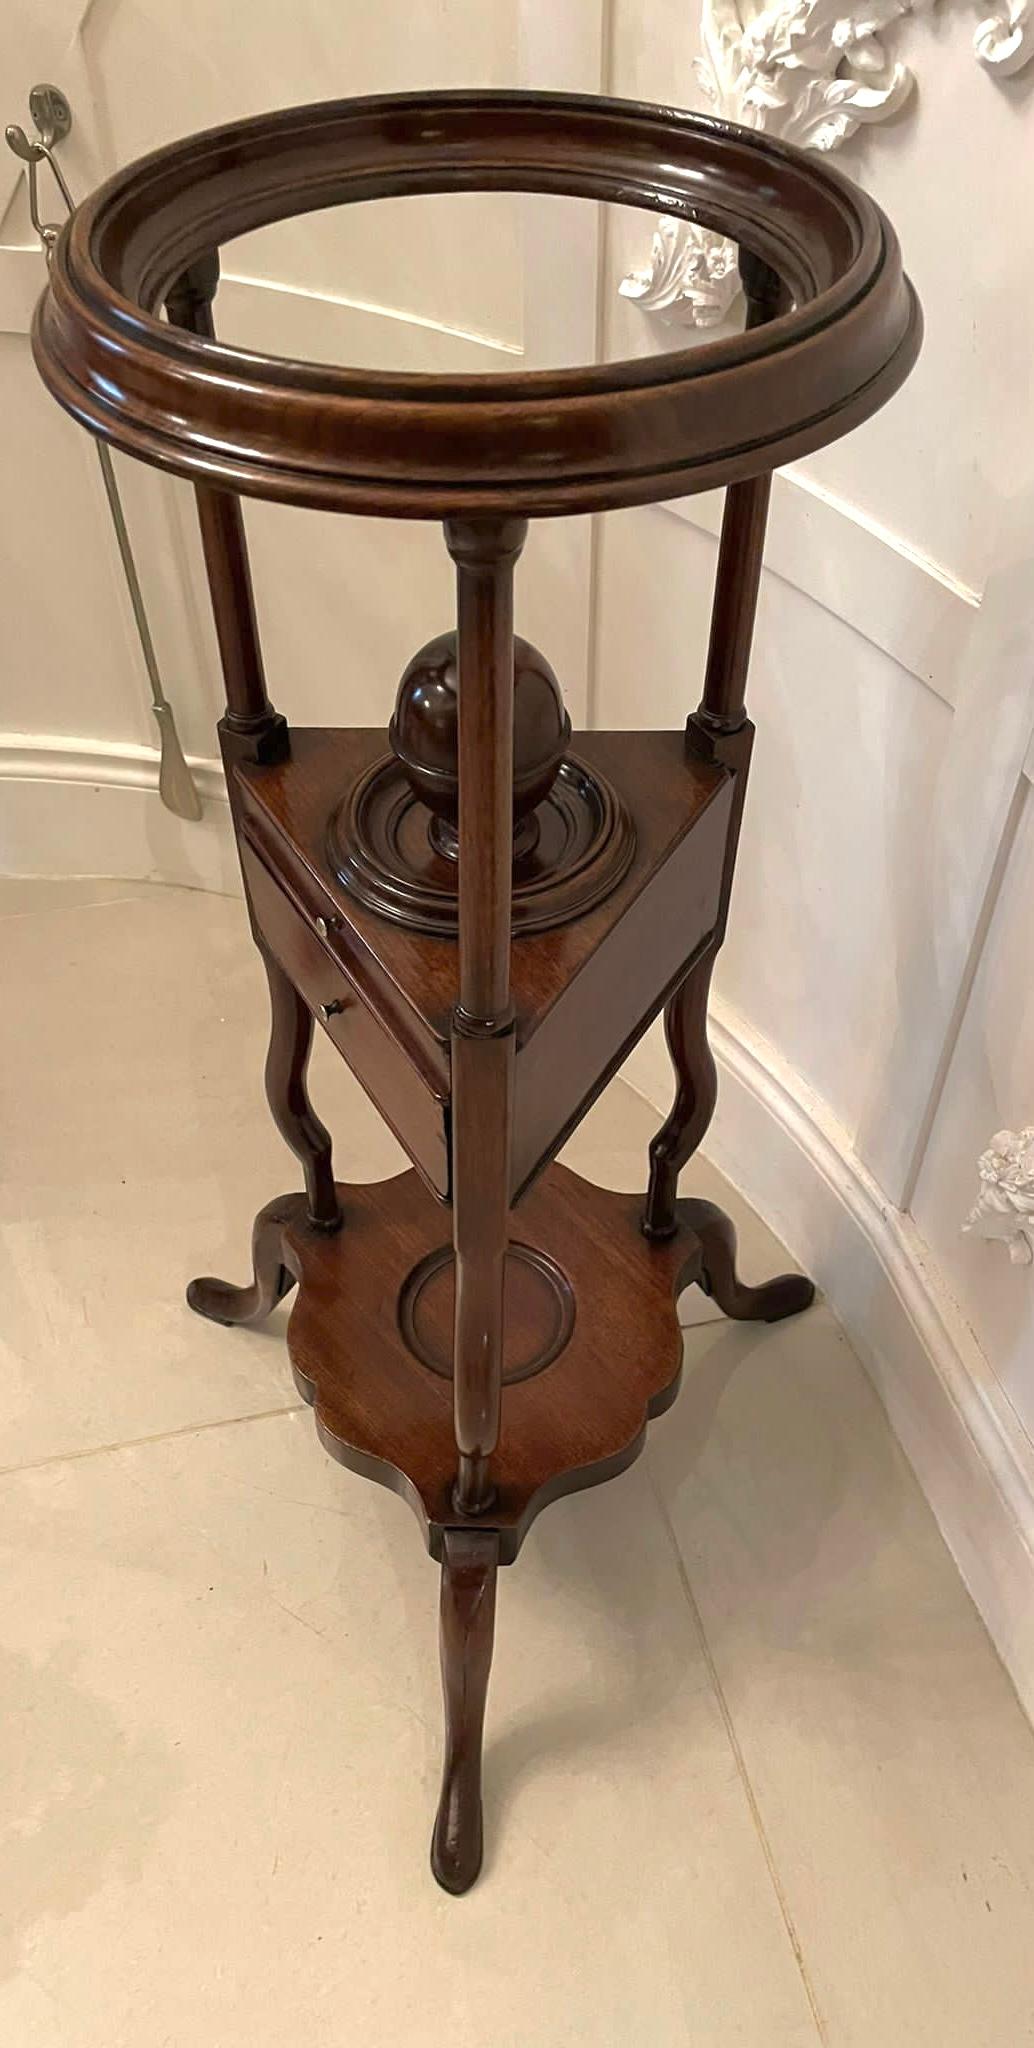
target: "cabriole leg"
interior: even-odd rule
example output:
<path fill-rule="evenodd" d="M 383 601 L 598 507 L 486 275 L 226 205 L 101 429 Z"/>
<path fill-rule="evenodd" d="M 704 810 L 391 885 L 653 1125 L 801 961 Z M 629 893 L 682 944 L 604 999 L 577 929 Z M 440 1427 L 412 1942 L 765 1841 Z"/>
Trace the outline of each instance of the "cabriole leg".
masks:
<path fill-rule="evenodd" d="M 291 1211 L 296 1211 L 300 1197 L 279 1197 L 260 1212 L 254 1221 L 252 1241 L 253 1282 L 243 1287 L 211 1277 L 196 1278 L 187 1289 L 187 1303 L 197 1314 L 226 1325 L 248 1325 L 263 1321 L 294 1284 L 294 1277 L 281 1260 L 282 1231 Z"/>
<path fill-rule="evenodd" d="M 650 1175 L 642 1229 L 648 1237 L 659 1239 L 673 1235 L 677 1227 L 676 1204 L 678 1175 L 702 1141 L 712 1117 L 717 1099 L 717 1074 L 707 1035 L 707 1003 L 716 952 L 713 948 L 700 957 L 665 1008 L 665 1030 L 676 1078 L 676 1096 L 671 1112 L 649 1147 Z"/>
<path fill-rule="evenodd" d="M 312 1016 L 290 979 L 264 947 L 259 946 L 270 989 L 272 1026 L 265 1070 L 266 1095 L 276 1126 L 303 1166 L 309 1224 L 324 1230 L 337 1230 L 342 1220 L 333 1177 L 330 1136 L 313 1110 L 306 1090 L 306 1073 L 314 1029 Z M 187 1290 L 188 1304 L 199 1314 L 224 1324 L 253 1324 L 265 1318 L 295 1283 L 280 1257 L 281 1232 L 288 1211 L 298 1211 L 299 1196 L 280 1197 L 257 1215 L 253 1230 L 253 1282 L 242 1288 L 209 1276 L 193 1280 Z"/>
<path fill-rule="evenodd" d="M 755 1287 L 743 1283 L 736 1272 L 736 1232 L 730 1218 L 714 1204 L 700 1199 L 685 1199 L 678 1204 L 678 1222 L 693 1231 L 699 1239 L 702 1257 L 699 1284 L 730 1319 L 776 1321 L 805 1310 L 815 1299 L 814 1283 L 801 1274 L 784 1274 Z"/>
<path fill-rule="evenodd" d="M 483 1726 L 493 1647 L 499 1540 L 496 1531 L 447 1530 L 443 1540 L 440 1618 L 440 1654 L 445 1717 L 445 1741 L 442 1785 L 431 1850 L 432 1871 L 439 1884 L 455 1895 L 470 1889 L 480 1871 L 483 1848 L 481 1781 Z"/>
<path fill-rule="evenodd" d="M 303 1167 L 310 1222 L 327 1230 L 340 1227 L 341 1215 L 333 1178 L 330 1135 L 312 1108 L 305 1084 L 314 1028 L 311 1012 L 278 962 L 262 946 L 261 953 L 269 984 L 272 1024 L 265 1070 L 266 1095 L 278 1130 Z"/>

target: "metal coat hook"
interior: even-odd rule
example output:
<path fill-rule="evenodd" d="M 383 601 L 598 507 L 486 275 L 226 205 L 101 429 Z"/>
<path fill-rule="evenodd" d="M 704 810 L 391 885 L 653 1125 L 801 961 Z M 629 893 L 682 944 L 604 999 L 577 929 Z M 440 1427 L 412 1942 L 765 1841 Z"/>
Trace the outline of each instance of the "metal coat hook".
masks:
<path fill-rule="evenodd" d="M 159 794 L 167 810 L 196 823 L 202 816 L 201 802 L 178 737 L 173 710 L 163 686 L 110 452 L 104 442 L 96 441 L 97 454 L 151 692 L 151 708 L 160 731 Z M 55 145 L 67 137 L 72 125 L 71 109 L 65 95 L 51 85 L 33 86 L 29 99 L 30 116 L 37 133 L 31 138 L 19 124 L 8 124 L 4 135 L 9 148 L 27 167 L 29 207 L 32 223 L 49 263 L 61 226 L 43 220 L 40 202 L 39 166 L 46 161 L 68 214 L 74 212 L 75 202 L 55 154 Z"/>
<path fill-rule="evenodd" d="M 31 220 L 48 256 L 59 233 L 59 226 L 42 220 L 39 198 L 38 166 L 43 160 L 48 163 L 68 212 L 74 211 L 74 201 L 54 152 L 54 144 L 66 137 L 71 127 L 71 113 L 67 100 L 55 87 L 36 86 L 30 95 L 30 113 L 37 131 L 36 140 L 31 140 L 19 124 L 9 124 L 4 134 L 9 147 L 27 166 L 29 202 Z"/>

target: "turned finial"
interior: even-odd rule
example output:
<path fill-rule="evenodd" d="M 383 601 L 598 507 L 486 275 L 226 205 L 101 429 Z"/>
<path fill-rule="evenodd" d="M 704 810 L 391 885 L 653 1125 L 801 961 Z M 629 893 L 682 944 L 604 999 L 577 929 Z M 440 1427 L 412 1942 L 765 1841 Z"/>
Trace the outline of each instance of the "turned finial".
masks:
<path fill-rule="evenodd" d="M 431 811 L 430 836 L 435 849 L 449 859 L 457 858 L 458 786 L 458 676 L 456 632 L 450 630 L 427 642 L 409 661 L 401 680 L 389 733 L 390 744 L 416 797 Z M 534 813 L 552 788 L 570 740 L 571 726 L 556 676 L 541 652 L 525 639 L 514 636 L 514 859 L 518 859 L 532 850 L 539 832 Z"/>

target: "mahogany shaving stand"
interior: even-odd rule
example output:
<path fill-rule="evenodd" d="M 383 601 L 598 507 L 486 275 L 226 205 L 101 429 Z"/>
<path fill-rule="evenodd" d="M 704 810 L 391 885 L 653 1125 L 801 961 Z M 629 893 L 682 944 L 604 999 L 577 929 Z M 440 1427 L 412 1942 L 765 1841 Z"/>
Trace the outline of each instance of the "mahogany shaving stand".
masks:
<path fill-rule="evenodd" d="M 695 1281 L 732 1317 L 777 1319 L 807 1307 L 814 1290 L 797 1275 L 743 1286 L 730 1221 L 711 1204 L 677 1198 L 677 1176 L 706 1133 L 716 1095 L 706 1031 L 707 988 L 725 929 L 752 737 L 744 696 L 772 468 L 828 442 L 874 412 L 904 380 L 919 350 L 920 316 L 889 225 L 876 206 L 821 160 L 718 121 L 602 98 L 464 92 L 343 101 L 239 122 L 158 151 L 102 186 L 63 232 L 33 331 L 37 364 L 52 393 L 85 426 L 128 452 L 193 480 L 227 692 L 221 742 L 253 933 L 268 975 L 273 1017 L 265 1081 L 274 1121 L 301 1164 L 306 1191 L 273 1200 L 255 1220 L 251 1284 L 194 1280 L 190 1306 L 227 1325 L 257 1322 L 298 1282 L 288 1341 L 294 1374 L 333 1456 L 406 1496 L 440 1565 L 445 1767 L 431 1859 L 441 1885 L 464 1892 L 481 1866 L 481 1732 L 491 1658 L 496 1575 L 547 1502 L 625 1468 L 678 1388 L 681 1348 L 673 1298 Z M 218 243 L 295 212 L 373 197 L 474 188 L 559 192 L 641 205 L 705 223 L 739 242 L 748 313 L 746 332 L 657 358 L 534 374 L 444 377 L 367 373 L 245 354 L 213 339 Z M 513 634 L 513 574 L 532 518 L 668 499 L 721 483 L 727 490 L 702 701 L 680 733 L 571 734 L 559 685 L 543 655 Z M 457 582 L 457 628 L 418 651 L 403 677 L 390 732 L 289 729 L 266 695 L 240 503 L 242 493 L 331 510 L 442 520 Z M 646 1199 L 602 1192 L 551 1161 L 650 1020 L 663 1009 L 676 1080 L 675 1105 L 651 1145 Z M 330 1140 L 305 1091 L 316 1017 L 406 1146 L 415 1170 L 377 1186 L 335 1185 Z"/>

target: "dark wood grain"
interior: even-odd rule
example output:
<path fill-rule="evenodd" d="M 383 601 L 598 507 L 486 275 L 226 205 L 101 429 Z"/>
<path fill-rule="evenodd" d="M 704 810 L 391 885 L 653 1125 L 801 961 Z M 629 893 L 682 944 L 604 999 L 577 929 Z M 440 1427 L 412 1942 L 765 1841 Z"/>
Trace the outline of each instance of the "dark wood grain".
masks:
<path fill-rule="evenodd" d="M 494 1496 L 489 1464 L 499 1435 L 504 1337 L 504 1295 L 509 1226 L 515 1022 L 510 986 L 513 837 L 513 571 L 526 535 L 525 521 L 448 521 L 445 539 L 457 569 L 458 664 L 459 866 L 458 993 L 451 1020 L 453 1241 L 455 1257 L 454 1430 L 459 1457 L 454 1499 L 459 1510 L 472 1514 L 487 1510 Z"/>
<path fill-rule="evenodd" d="M 457 1466 L 450 1382 L 410 1351 L 398 1321 L 383 1308 L 402 1294 L 410 1272 L 449 1239 L 442 1212 L 412 1171 L 380 1183 L 337 1186 L 345 1228 L 333 1235 L 310 1224 L 303 1194 L 280 1196 L 258 1215 L 254 1236 L 256 1282 L 240 1289 L 220 1280 L 194 1283 L 191 1305 L 217 1321 L 255 1322 L 268 1313 L 295 1279 L 301 1284 L 288 1327 L 288 1352 L 300 1391 L 313 1406 L 321 1441 L 341 1463 L 401 1494 L 413 1506 L 433 1556 L 440 1559 L 447 1530 L 490 1527 L 499 1537 L 499 1563 L 512 1563 L 535 1516 L 562 1495 L 602 1482 L 630 1464 L 642 1449 L 648 1420 L 663 1413 L 677 1394 L 683 1350 L 674 1301 L 695 1281 L 732 1317 L 774 1319 L 797 1312 L 813 1299 L 812 1283 L 794 1274 L 752 1289 L 737 1278 L 733 1225 L 712 1203 L 680 1199 L 675 1238 L 651 1244 L 640 1229 L 641 1197 L 601 1189 L 560 1166 L 552 1166 L 514 1213 L 513 1238 L 557 1260 L 574 1293 L 574 1321 L 569 1341 L 543 1370 L 507 1386 L 491 1510 L 472 1516 L 457 1510 L 453 1492 Z M 533 1351 L 540 1337 L 537 1299 L 517 1293 L 514 1306 L 530 1327 L 513 1331 L 514 1352 Z"/>
<path fill-rule="evenodd" d="M 771 474 L 729 487 L 723 514 L 703 697 L 697 715 L 700 722 L 714 731 L 734 731 L 744 722 L 746 682 L 760 580 L 771 485 Z"/>
<path fill-rule="evenodd" d="M 707 1035 L 708 997 L 717 954 L 716 944 L 709 942 L 664 1010 L 665 1034 L 676 1077 L 676 1095 L 671 1112 L 649 1146 L 649 1179 L 643 1219 L 643 1231 L 654 1240 L 673 1235 L 676 1229 L 676 1198 L 679 1173 L 699 1146 L 709 1126 L 717 1101 L 717 1072 Z"/>
<path fill-rule="evenodd" d="M 443 1538 L 440 1613 L 440 1655 L 445 1718 L 443 1777 L 432 1842 L 431 1867 L 439 1885 L 455 1895 L 468 1890 L 480 1872 L 483 1849 L 481 1778 L 483 1726 L 493 1647 L 499 1539 L 493 1531 L 448 1530 Z"/>
<path fill-rule="evenodd" d="M 459 927 L 458 848 L 450 821 L 414 795 L 411 775 L 393 755 L 382 755 L 344 796 L 327 821 L 326 844 L 330 865 L 353 899 L 409 931 L 456 936 Z M 635 831 L 618 791 L 573 750 L 566 751 L 537 808 L 521 816 L 514 838 L 511 934 L 545 931 L 580 918 L 608 896 L 626 873 L 634 851 Z"/>
<path fill-rule="evenodd" d="M 314 1017 L 351 1068 L 438 1196 L 446 1200 L 450 1189 L 450 1105 L 451 1071 L 447 1062 L 441 1075 L 426 1062 L 413 1059 L 406 1037 L 369 1004 L 360 978 L 349 972 L 347 948 L 340 943 L 341 934 L 328 925 L 325 937 L 277 872 L 258 857 L 247 840 L 240 841 L 242 871 L 256 936 L 263 950 L 276 959 L 299 990 Z"/>
<path fill-rule="evenodd" d="M 676 1093 L 672 1110 L 650 1146 L 650 1173 L 643 1226 L 648 1235 L 658 1239 L 674 1231 L 678 1174 L 703 1141 L 717 1101 L 716 1077 L 707 1035 L 707 1005 L 713 971 L 727 926 L 741 824 L 754 737 L 754 726 L 744 717 L 729 731 L 705 718 L 703 705 L 687 719 L 686 743 L 689 754 L 725 768 L 730 774 L 730 801 L 714 925 L 708 940 L 693 957 L 687 977 L 676 986 L 665 1009 L 666 1039 L 676 1073 Z"/>
<path fill-rule="evenodd" d="M 452 1011 L 459 998 L 457 945 L 453 936 L 411 933 L 358 904 L 334 874 L 325 845 L 326 822 L 341 794 L 386 752 L 382 730 L 291 727 L 291 760 L 266 768 L 244 763 L 235 776 L 242 789 L 245 833 L 260 855 L 278 867 L 313 915 L 332 921 L 332 944 L 380 1014 L 395 1016 L 415 1058 L 425 1057 L 433 1073 L 446 1074 Z M 542 1029 L 550 1012 L 647 887 L 653 874 L 696 827 L 709 806 L 719 805 L 730 776 L 720 763 L 687 755 L 683 731 L 669 732 L 587 732 L 576 735 L 575 750 L 594 769 L 619 785 L 636 827 L 636 847 L 627 874 L 608 897 L 573 924 L 514 937 L 511 950 L 511 985 L 520 1045 Z"/>
<path fill-rule="evenodd" d="M 458 1005 L 467 1020 L 483 1028 L 509 1022 L 512 867 L 514 667 L 513 636 L 513 572 L 527 533 L 525 520 L 501 521 L 448 520 L 445 526 L 446 543 L 456 566 L 458 634 L 459 864 Z"/>
<path fill-rule="evenodd" d="M 455 1526 L 491 1526 L 500 1532 L 500 1562 L 511 1563 L 532 1520 L 553 1499 L 607 1479 L 633 1461 L 642 1447 L 647 1420 L 669 1406 L 677 1391 L 683 1351 L 673 1301 L 700 1269 L 700 1244 L 688 1229 L 660 1245 L 647 1242 L 640 1227 L 642 1197 L 601 1190 L 560 1166 L 551 1166 L 513 1213 L 512 1238 L 548 1254 L 567 1276 L 575 1301 L 574 1327 L 567 1345 L 547 1368 L 506 1388 L 499 1444 L 491 1465 L 495 1493 L 488 1513 L 471 1518 L 457 1511 L 453 1488 L 458 1466 L 450 1384 L 410 1353 L 396 1319 L 384 1306 L 397 1300 L 413 1267 L 449 1240 L 448 1221 L 414 1172 L 372 1185 L 338 1187 L 345 1227 L 334 1237 L 311 1230 L 300 1195 L 282 1231 L 280 1256 L 301 1283 L 287 1335 L 298 1388 L 313 1403 L 321 1440 L 339 1461 L 401 1493 L 415 1510 L 433 1555 L 440 1558 L 443 1532 Z M 512 1333 L 516 1352 L 537 1343 L 538 1328 Z M 515 1289 L 514 1319 L 524 1306 Z"/>
<path fill-rule="evenodd" d="M 547 515 L 659 500 L 765 472 L 828 442 L 877 410 L 905 379 L 918 351 L 922 324 L 890 224 L 877 206 L 824 158 L 718 120 L 639 103 L 557 94 L 457 91 L 345 100 L 254 117 L 165 147 L 119 173 L 82 205 L 59 241 L 32 335 L 36 361 L 54 396 L 84 423 L 128 452 L 211 485 L 315 507 L 414 517 Z M 407 193 L 474 189 L 566 193 L 639 206 L 712 226 L 757 256 L 778 277 L 792 307 L 757 331 L 623 362 L 532 373 L 430 377 L 280 361 L 165 326 L 154 316 L 181 273 L 219 241 L 311 209 Z"/>
<path fill-rule="evenodd" d="M 771 491 L 771 471 L 731 485 L 725 495 L 702 701 L 696 715 L 700 724 L 715 732 L 733 732 L 744 723 L 746 682 L 760 585 L 764 541 Z M 762 329 L 785 308 L 785 292 L 776 274 L 745 251 L 741 253 L 741 275 L 746 296 L 746 333 Z"/>
<path fill-rule="evenodd" d="M 692 1233 L 700 1244 L 700 1269 L 697 1282 L 727 1316 L 736 1320 L 779 1321 L 809 1308 L 816 1297 L 813 1283 L 801 1273 L 787 1273 L 755 1286 L 744 1284 L 736 1270 L 737 1238 L 731 1219 L 716 1205 L 698 1198 L 684 1198 L 677 1203 L 677 1226 Z"/>
<path fill-rule="evenodd" d="M 213 1277 L 200 1277 L 191 1281 L 187 1289 L 187 1303 L 194 1311 L 207 1319 L 226 1325 L 255 1325 L 266 1319 L 278 1303 L 295 1286 L 295 1276 L 283 1263 L 281 1254 L 284 1230 L 299 1212 L 299 1196 L 278 1197 L 257 1214 L 252 1231 L 253 1280 L 241 1286 Z"/>
<path fill-rule="evenodd" d="M 507 1251 L 509 1243 L 514 1036 L 513 1016 L 503 1023 L 478 1025 L 457 1008 L 452 1037 L 452 1194 L 455 1263 L 454 1368 L 454 1432 L 459 1455 L 455 1500 L 463 1512 L 479 1512 L 490 1505 L 494 1494 L 489 1465 L 500 1428 Z"/>
<path fill-rule="evenodd" d="M 388 733 L 390 745 L 415 795 L 434 813 L 433 840 L 455 860 L 458 853 L 459 763 L 458 730 L 459 673 L 457 632 L 449 631 L 436 636 L 413 655 L 401 678 Z M 548 794 L 570 741 L 571 727 L 558 679 L 544 655 L 533 644 L 515 633 L 513 637 L 513 751 L 512 804 L 516 842 L 519 846 L 525 821 Z"/>
<path fill-rule="evenodd" d="M 32 332 L 37 367 L 59 402 L 99 436 L 194 483 L 228 703 L 219 734 L 253 931 L 267 965 L 273 1009 L 266 1087 L 275 1121 L 300 1161 L 306 1190 L 271 1202 L 255 1220 L 251 1283 L 194 1280 L 190 1306 L 221 1323 L 256 1324 L 299 1282 L 287 1337 L 293 1371 L 331 1454 L 407 1498 L 440 1564 L 445 1760 L 431 1865 L 447 1890 L 467 1890 L 482 1863 L 481 1750 L 498 1565 L 512 1562 L 533 1519 L 551 1500 L 622 1471 L 678 1388 L 682 1348 L 674 1297 L 696 1280 L 732 1318 L 774 1319 L 806 1308 L 814 1289 L 798 1274 L 748 1286 L 737 1274 L 733 1225 L 713 1204 L 677 1198 L 678 1173 L 704 1135 L 716 1097 L 706 1026 L 708 984 L 727 925 L 753 732 L 745 700 L 772 470 L 867 419 L 904 381 L 919 348 L 922 319 L 881 210 L 817 154 L 672 108 L 554 94 L 450 92 L 346 100 L 259 116 L 162 148 L 100 187 L 61 233 Z M 276 360 L 214 339 L 217 243 L 313 208 L 404 194 L 485 189 L 565 193 L 631 204 L 711 227 L 737 241 L 748 308 L 746 331 L 687 349 L 565 370 L 429 377 Z M 625 834 L 591 877 L 558 812 L 547 837 L 531 799 L 553 776 L 569 730 L 553 674 L 536 654 L 536 716 L 522 733 L 515 777 L 513 572 L 528 518 L 659 500 L 728 485 L 702 698 L 680 734 L 590 734 L 576 743 Z M 329 509 L 442 520 L 457 572 L 458 629 L 447 747 L 412 714 L 424 684 L 403 695 L 393 737 L 454 842 L 391 839 L 394 796 L 376 781 L 384 734 L 289 731 L 266 691 L 240 494 Z M 548 1161 L 662 1005 L 676 1077 L 675 1105 L 651 1148 L 648 1196 L 607 1193 Z M 420 1170 L 372 1186 L 334 1187 L 329 1138 L 305 1092 L 315 1016 L 372 1095 Z M 457 856 L 446 916 L 428 898 L 428 864 Z M 541 876 L 513 880 L 535 848 L 551 902 L 526 908 Z M 360 802 L 376 783 L 381 826 Z M 383 889 L 378 847 L 396 862 Z"/>
<path fill-rule="evenodd" d="M 256 739 L 256 758 L 274 759 L 285 750 L 286 725 L 274 712 L 267 692 L 242 510 L 237 495 L 201 481 L 194 487 L 197 513 L 226 695 L 225 723 L 229 730 Z M 219 255 L 210 252 L 179 276 L 167 296 L 169 322 L 210 344 L 215 336 L 212 306 L 219 279 Z"/>
<path fill-rule="evenodd" d="M 719 907 L 712 936 L 665 1007 L 665 1033 L 677 1080 L 673 1108 L 649 1148 L 650 1173 L 642 1227 L 655 1239 L 675 1232 L 678 1176 L 707 1133 L 717 1100 L 717 1075 L 707 1036 L 707 1005 L 714 968 L 726 929 L 754 734 L 744 703 L 760 585 L 771 476 L 762 475 L 729 486 L 723 511 L 703 694 L 700 704 L 687 722 L 687 746 L 691 756 L 726 767 L 733 775 L 732 796 L 722 868 Z M 777 275 L 747 254 L 742 258 L 749 332 L 764 326 L 781 308 L 785 296 Z"/>
<path fill-rule="evenodd" d="M 576 747 L 590 767 L 619 784 L 635 828 L 636 842 L 628 872 L 606 899 L 574 923 L 513 938 L 509 959 L 516 1026 L 511 1191 L 516 1196 L 555 1151 L 668 996 L 718 917 L 738 769 L 688 754 L 682 733 L 602 734 L 579 734 Z M 451 1019 L 459 997 L 457 945 L 450 937 L 411 933 L 376 916 L 342 887 L 327 856 L 324 827 L 342 788 L 366 771 L 384 747 L 380 733 L 292 729 L 290 760 L 264 769 L 245 763 L 236 775 L 242 803 L 243 864 L 265 942 L 297 978 L 313 1007 L 336 994 L 347 1008 L 324 1025 L 438 1194 L 449 1194 L 448 1156 L 452 1062 Z"/>
<path fill-rule="evenodd" d="M 302 1165 L 307 1195 L 309 1219 L 317 1227 L 334 1230 L 340 1227 L 341 1217 L 333 1181 L 331 1137 L 313 1109 L 308 1096 L 306 1080 L 314 1030 L 312 1014 L 287 973 L 265 948 L 260 948 L 270 992 L 271 1030 L 265 1070 L 265 1087 L 270 1110 L 279 1132 Z"/>

